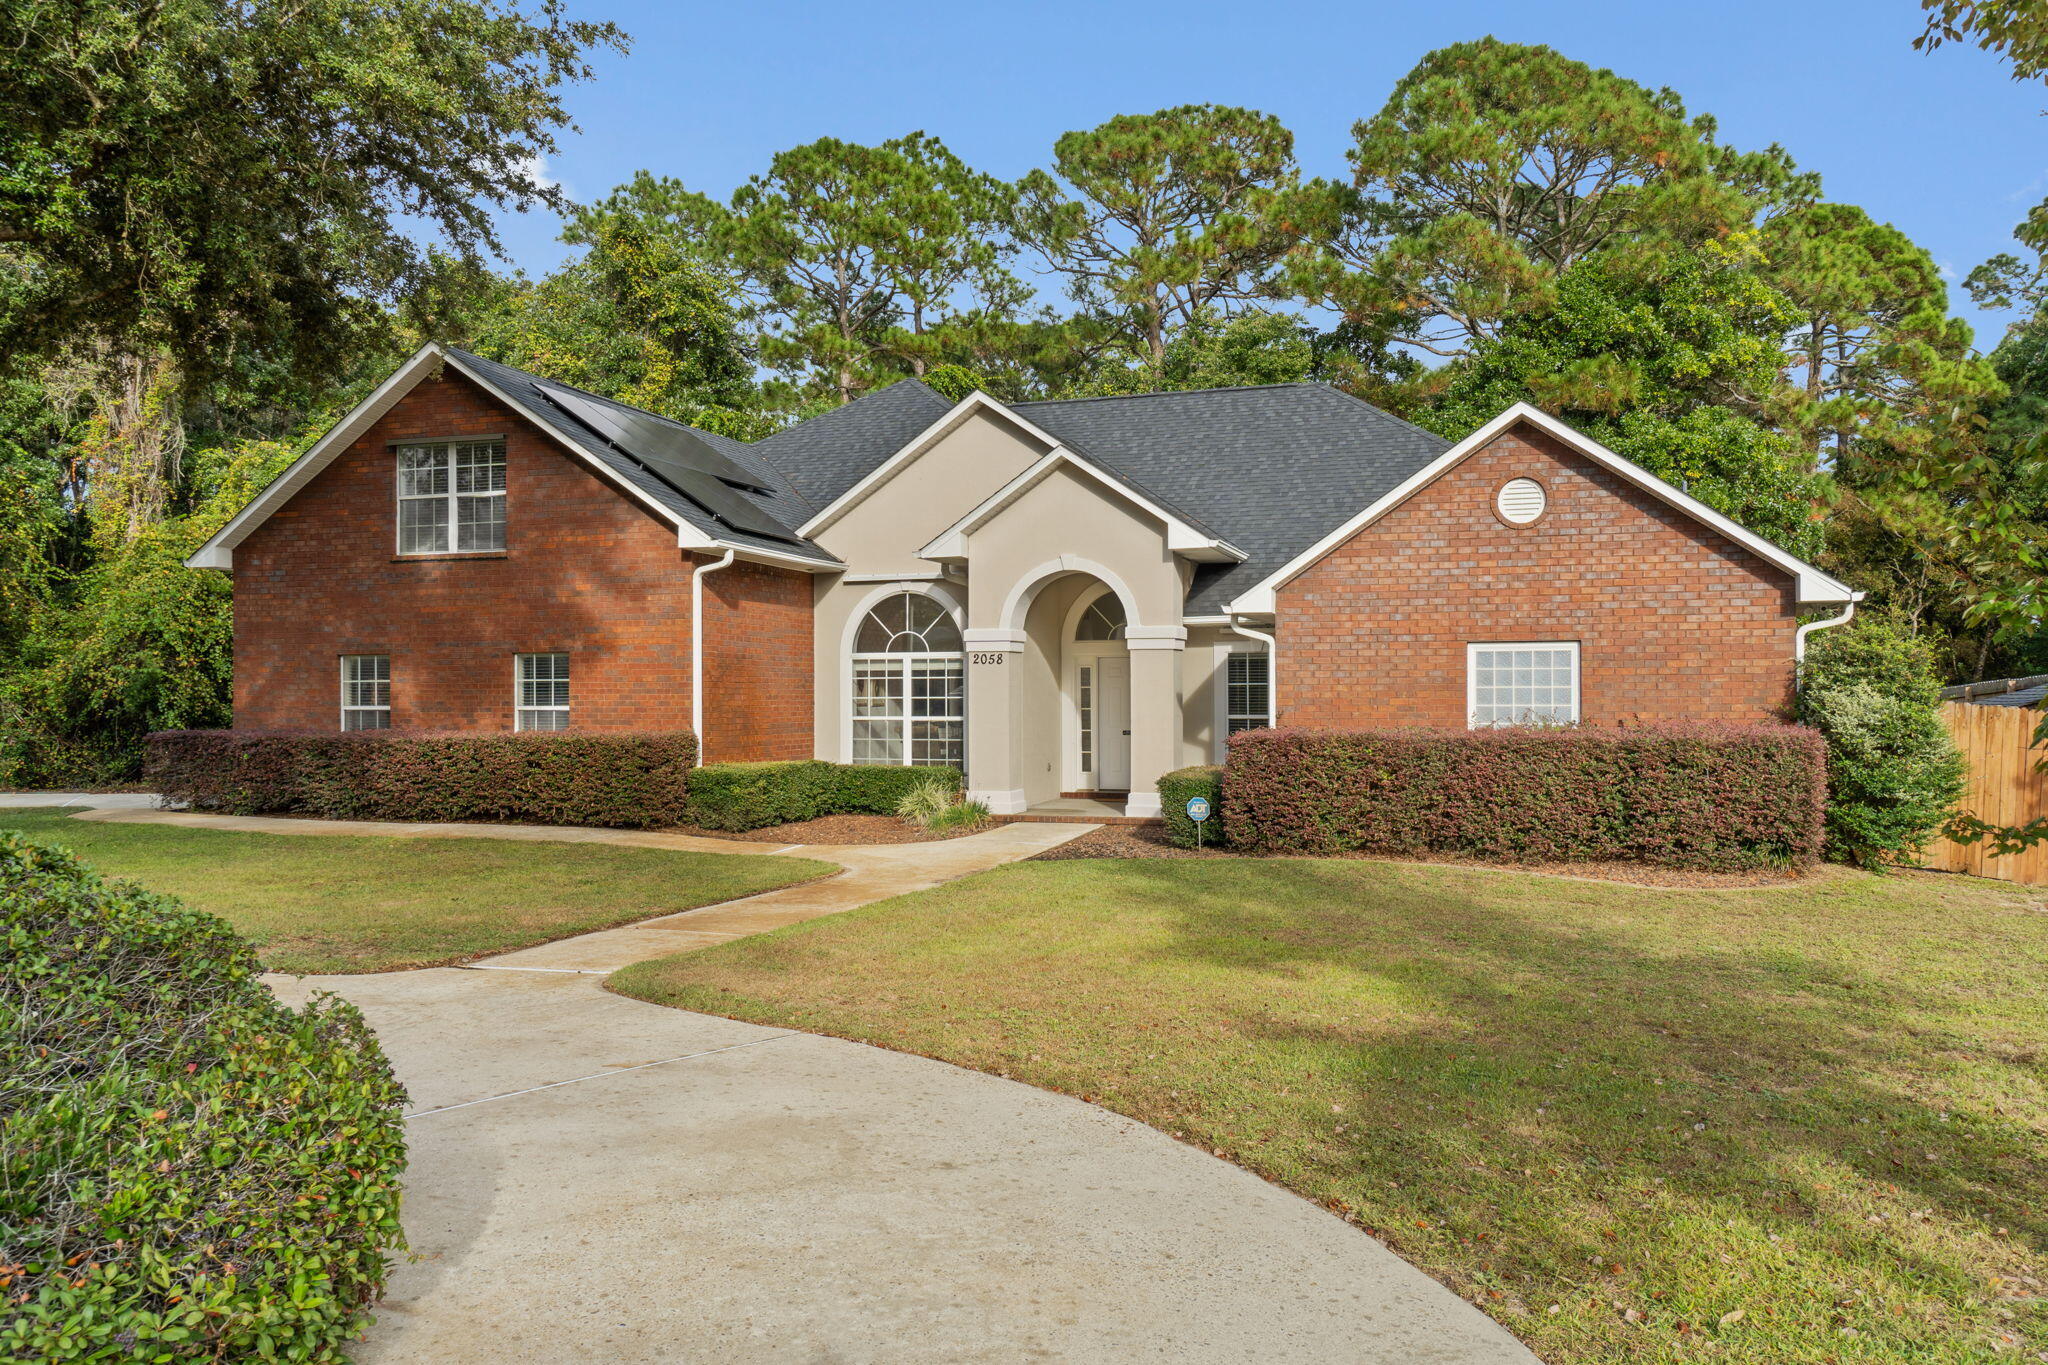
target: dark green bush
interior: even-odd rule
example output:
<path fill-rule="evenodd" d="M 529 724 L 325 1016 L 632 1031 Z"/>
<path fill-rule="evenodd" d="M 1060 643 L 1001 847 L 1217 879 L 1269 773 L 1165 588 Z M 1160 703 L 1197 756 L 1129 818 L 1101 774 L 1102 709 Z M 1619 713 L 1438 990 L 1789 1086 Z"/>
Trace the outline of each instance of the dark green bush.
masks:
<path fill-rule="evenodd" d="M 211 730 L 157 733 L 148 739 L 146 777 L 154 789 L 175 802 L 233 813 L 300 812 L 322 817 L 419 821 L 516 821 L 606 827 L 663 827 L 681 821 L 696 743 L 689 733 L 640 734 L 553 733 L 433 734 L 400 731 L 328 734 Z"/>
<path fill-rule="evenodd" d="M 1251 852 L 1325 854 L 1353 850 L 1401 857 L 1439 853 L 1503 860 L 1548 862 L 1627 860 L 1709 870 L 1809 865 L 1821 853 L 1825 758 L 1822 738 L 1807 728 L 1776 726 L 1668 726 L 1621 729 L 1516 727 L 1478 731 L 1401 728 L 1355 731 L 1255 730 L 1233 736 L 1222 783 L 1232 846 Z"/>
<path fill-rule="evenodd" d="M 709 764 L 695 770 L 690 777 L 686 822 L 710 830 L 740 831 L 840 814 L 893 814 L 912 787 L 937 783 L 956 793 L 963 783 L 959 771 L 949 768 L 835 764 L 816 760 L 776 762 Z"/>
<path fill-rule="evenodd" d="M 100 881 L 66 854 L 0 835 L 0 1192 L 0 1359 L 11 1361 L 339 1360 L 384 1282 L 388 1254 L 402 1247 L 397 1181 L 404 1165 L 402 1090 L 356 1009 L 330 997 L 293 1012 L 261 985 L 255 953 L 223 923 L 167 898 Z"/>
<path fill-rule="evenodd" d="M 1225 842 L 1222 796 L 1223 767 L 1216 765 L 1197 765 L 1169 772 L 1159 779 L 1158 789 L 1166 831 L 1170 840 L 1183 847 L 1198 847 L 1197 826 L 1186 814 L 1187 801 L 1196 797 L 1207 798 L 1212 813 L 1199 832 L 1199 846 L 1215 846 Z"/>
<path fill-rule="evenodd" d="M 1940 715 L 1940 679 L 1929 644 L 1879 619 L 1865 619 L 1812 636 L 1802 669 L 1798 711 L 1801 720 L 1819 730 L 1828 743 L 1829 773 L 1826 825 L 1828 857 L 1869 867 L 1912 861 L 1945 823 L 1963 791 L 1967 768 Z"/>

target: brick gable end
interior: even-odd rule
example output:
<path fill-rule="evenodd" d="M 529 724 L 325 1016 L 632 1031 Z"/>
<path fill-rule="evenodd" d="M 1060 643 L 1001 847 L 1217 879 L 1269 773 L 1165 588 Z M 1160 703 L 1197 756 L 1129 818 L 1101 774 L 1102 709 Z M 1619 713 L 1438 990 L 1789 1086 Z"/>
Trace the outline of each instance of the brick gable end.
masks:
<path fill-rule="evenodd" d="M 1586 723 L 1605 725 L 1668 721 L 1759 721 L 1781 715 L 1790 698 L 1796 608 L 1793 576 L 1532 427 L 1522 424 L 1494 439 L 1285 584 L 1277 594 L 1280 720 L 1283 725 L 1346 727 L 1387 724 L 1466 725 L 1466 645 L 1485 642 L 1578 641 L 1581 647 L 1581 715 Z M 1511 526 L 1494 514 L 1495 492 L 1515 477 L 1533 477 L 1547 488 L 1547 511 L 1530 526 Z"/>
<path fill-rule="evenodd" d="M 690 721 L 690 570 L 695 560 L 677 546 L 675 530 L 465 377 L 448 371 L 422 382 L 237 547 L 235 554 L 235 724 L 240 728 L 332 730 L 338 726 L 339 658 L 349 653 L 390 655 L 394 728 L 500 732 L 512 728 L 514 654 L 565 651 L 572 657 L 572 724 L 586 730 L 688 729 Z M 797 613 L 808 645 L 810 585 L 804 574 L 756 565 L 739 565 L 707 579 L 707 726 L 724 759 L 800 757 L 809 755 L 809 653 L 784 654 L 780 673 L 755 666 L 762 646 L 733 639 L 784 640 Z M 396 485 L 393 441 L 502 434 L 506 444 L 507 550 L 492 556 L 399 557 L 395 551 Z"/>

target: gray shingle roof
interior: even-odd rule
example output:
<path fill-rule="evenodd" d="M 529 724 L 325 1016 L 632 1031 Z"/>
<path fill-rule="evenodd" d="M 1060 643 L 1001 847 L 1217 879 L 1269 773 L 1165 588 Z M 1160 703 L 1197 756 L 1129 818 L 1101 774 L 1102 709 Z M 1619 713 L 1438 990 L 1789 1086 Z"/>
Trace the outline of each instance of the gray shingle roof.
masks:
<path fill-rule="evenodd" d="M 828 505 L 956 405 L 921 382 L 911 378 L 775 433 L 750 447 L 784 471 L 815 513 Z"/>
<path fill-rule="evenodd" d="M 1245 563 L 1198 566 L 1187 602 L 1188 615 L 1208 615 L 1276 570 L 1449 448 L 1453 443 L 1322 384 L 1300 384 L 1174 392 L 1094 399 L 1034 402 L 1012 405 L 1019 414 L 1246 552 Z"/>
<path fill-rule="evenodd" d="M 642 411 L 609 399 L 450 347 L 448 354 L 491 386 L 519 401 L 556 435 L 592 453 L 617 478 L 710 537 L 727 544 L 811 558 L 826 564 L 840 563 L 835 556 L 797 535 L 796 528 L 809 518 L 808 506 L 788 477 L 754 445 L 699 430 L 650 413 L 657 420 L 689 432 L 753 475 L 770 491 L 733 490 L 790 532 L 787 541 L 740 531 L 717 520 L 666 479 L 614 448 L 545 398 L 550 391 L 571 394 L 624 412 Z"/>
<path fill-rule="evenodd" d="M 1247 553 L 1244 563 L 1198 565 L 1185 607 L 1190 615 L 1211 615 L 1448 449 L 1450 442 L 1325 385 L 1304 383 L 1013 404 L 1014 410 L 1111 476 L 1200 530 Z M 720 542 L 840 562 L 795 531 L 955 406 L 919 380 L 905 380 L 751 444 L 683 427 L 759 478 L 769 492 L 741 494 L 790 532 L 791 544 L 746 534 L 717 521 L 657 474 L 610 447 L 543 398 L 552 389 L 631 411 L 622 404 L 452 348 L 449 354 L 491 384 L 524 402 L 557 434 L 591 451 L 620 479 Z"/>

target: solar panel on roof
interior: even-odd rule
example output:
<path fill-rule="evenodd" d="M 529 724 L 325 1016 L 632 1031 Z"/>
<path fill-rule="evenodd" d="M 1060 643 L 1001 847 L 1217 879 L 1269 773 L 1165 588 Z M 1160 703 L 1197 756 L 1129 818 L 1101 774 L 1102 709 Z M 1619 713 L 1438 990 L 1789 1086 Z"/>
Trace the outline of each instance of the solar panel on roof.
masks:
<path fill-rule="evenodd" d="M 738 531 L 794 544 L 796 540 L 784 526 L 736 492 L 732 484 L 765 492 L 754 476 L 684 429 L 638 413 L 607 407 L 576 394 L 540 389 L 550 402 L 579 421 L 619 452 L 643 466 L 716 519 Z"/>
<path fill-rule="evenodd" d="M 569 391 L 542 390 L 548 399 L 625 453 L 650 465 L 691 469 L 736 485 L 768 493 L 760 478 L 720 453 L 686 429 L 642 413 L 608 406 Z"/>
<path fill-rule="evenodd" d="M 786 528 L 721 481 L 694 470 L 681 470 L 673 472 L 662 471 L 662 476 L 682 493 L 720 521 L 737 530 L 780 541 L 796 543 L 796 537 Z"/>

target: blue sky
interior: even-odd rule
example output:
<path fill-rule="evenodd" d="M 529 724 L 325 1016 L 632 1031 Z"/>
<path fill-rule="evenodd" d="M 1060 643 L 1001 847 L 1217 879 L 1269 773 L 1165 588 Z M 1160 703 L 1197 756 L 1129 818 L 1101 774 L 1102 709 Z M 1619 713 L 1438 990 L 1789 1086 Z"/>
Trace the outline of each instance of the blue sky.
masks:
<path fill-rule="evenodd" d="M 2015 84 L 1989 54 L 1954 44 L 1928 56 L 1910 47 L 1922 24 L 1914 0 L 1726 0 L 1714 7 L 1537 0 L 1235 4 L 1211 3 L 811 4 L 758 0 L 712 5 L 569 0 L 578 17 L 614 19 L 635 38 L 631 54 L 601 59 L 596 78 L 567 94 L 579 125 L 547 167 L 575 199 L 595 198 L 644 167 L 723 198 L 777 150 L 828 135 L 867 143 L 919 128 L 939 136 L 976 168 L 1011 179 L 1047 161 L 1055 137 L 1113 116 L 1200 101 L 1243 105 L 1276 114 L 1293 130 L 1308 174 L 1342 175 L 1352 122 L 1379 109 L 1395 81 L 1432 47 L 1492 33 L 1506 40 L 1548 44 L 1572 57 L 1681 94 L 1689 110 L 1717 115 L 1724 139 L 1746 147 L 1782 143 L 1804 168 L 1822 172 L 1826 195 L 1899 225 L 1958 279 L 1982 259 L 2011 247 L 2010 230 L 2048 190 L 2048 86 Z M 552 217 L 522 215 L 503 223 L 510 258 L 528 271 L 546 271 L 566 256 Z M 2007 319 L 1973 310 L 1957 290 L 1956 304 L 1988 349 Z"/>

